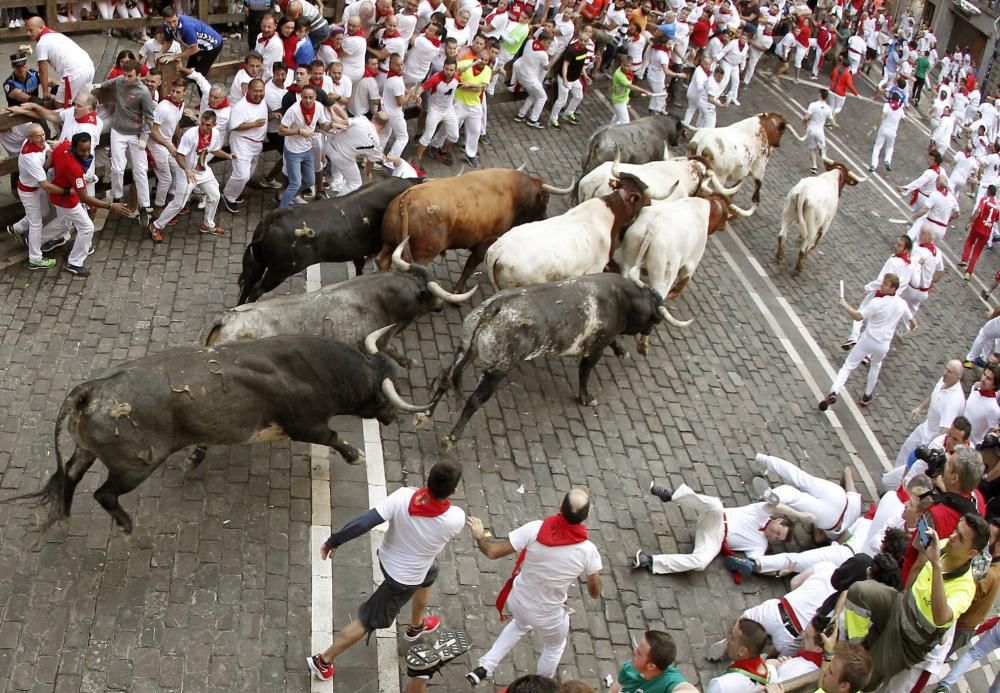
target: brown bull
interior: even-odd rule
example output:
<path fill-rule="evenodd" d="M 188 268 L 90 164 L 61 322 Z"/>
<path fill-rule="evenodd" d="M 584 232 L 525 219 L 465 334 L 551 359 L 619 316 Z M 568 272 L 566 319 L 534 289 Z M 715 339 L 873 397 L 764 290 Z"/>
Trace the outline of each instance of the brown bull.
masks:
<path fill-rule="evenodd" d="M 447 250 L 468 249 L 471 253 L 455 286 L 455 291 L 461 291 L 474 270 L 484 259 L 486 252 L 495 240 L 514 226 L 546 218 L 547 194 L 569 194 L 573 188 L 563 189 L 552 187 L 539 178 L 514 169 L 487 169 L 458 176 L 428 181 L 397 196 L 387 208 L 382 223 L 382 249 L 375 259 L 380 271 L 389 268 L 393 250 L 409 235 L 409 254 L 414 262 L 426 265 Z"/>

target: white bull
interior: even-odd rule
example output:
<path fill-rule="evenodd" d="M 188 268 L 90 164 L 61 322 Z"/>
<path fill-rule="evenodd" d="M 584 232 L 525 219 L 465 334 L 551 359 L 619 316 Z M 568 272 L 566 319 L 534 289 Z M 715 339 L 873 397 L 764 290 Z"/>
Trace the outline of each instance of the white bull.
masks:
<path fill-rule="evenodd" d="M 824 159 L 824 164 L 827 170 L 821 174 L 804 178 L 789 190 L 785 202 L 782 217 L 782 225 L 779 233 L 775 262 L 781 263 L 784 256 L 784 239 L 792 226 L 798 226 L 800 234 L 799 251 L 795 271 L 801 272 L 805 258 L 814 250 L 831 225 L 837 212 L 841 193 L 845 185 L 854 185 L 867 180 L 867 176 L 859 177 L 848 169 L 844 164 Z"/>
<path fill-rule="evenodd" d="M 798 134 L 779 112 L 759 114 L 725 127 L 697 129 L 688 146 L 688 155 L 705 158 L 725 186 L 734 186 L 748 176 L 752 177 L 755 185 L 751 201 L 759 204 L 760 190 L 767 163 L 773 149 L 779 146 L 782 135 L 788 129 L 800 142 L 806 139 Z"/>
<path fill-rule="evenodd" d="M 695 196 L 703 188 L 710 192 L 718 192 L 725 195 L 732 195 L 737 192 L 739 184 L 727 189 L 722 183 L 704 159 L 681 157 L 642 164 L 618 164 L 614 162 L 604 162 L 581 178 L 577 184 L 576 199 L 580 202 L 606 195 L 611 192 L 615 169 L 634 175 L 647 185 L 647 191 L 651 200 L 679 199 L 684 197 Z"/>

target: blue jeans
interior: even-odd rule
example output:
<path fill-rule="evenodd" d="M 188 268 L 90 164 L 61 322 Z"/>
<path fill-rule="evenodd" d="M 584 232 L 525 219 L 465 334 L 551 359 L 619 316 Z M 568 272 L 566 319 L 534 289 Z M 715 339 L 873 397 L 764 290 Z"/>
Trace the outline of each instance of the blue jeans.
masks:
<path fill-rule="evenodd" d="M 285 166 L 289 182 L 287 187 L 281 197 L 279 208 L 290 207 L 291 201 L 302 187 L 312 187 L 315 182 L 315 173 L 313 153 L 311 149 L 301 153 L 288 152 L 286 148 L 284 155 Z"/>
<path fill-rule="evenodd" d="M 950 689 L 970 668 L 994 650 L 1000 647 L 1000 623 L 997 623 L 988 631 L 981 636 L 978 640 L 954 665 L 947 676 L 940 681 L 940 685 Z M 989 689 L 989 693 L 1000 693 L 1000 675 L 998 675 L 993 682 Z"/>

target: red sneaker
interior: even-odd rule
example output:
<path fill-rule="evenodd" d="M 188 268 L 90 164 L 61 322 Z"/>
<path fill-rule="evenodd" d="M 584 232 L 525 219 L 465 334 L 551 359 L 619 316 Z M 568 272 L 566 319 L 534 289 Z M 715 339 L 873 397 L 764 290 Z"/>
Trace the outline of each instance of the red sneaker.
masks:
<path fill-rule="evenodd" d="M 407 629 L 404 634 L 404 639 L 411 642 L 416 640 L 423 635 L 436 631 L 441 626 L 441 620 L 438 616 L 431 615 L 425 616 L 421 624 L 415 628 L 412 626 Z"/>
<path fill-rule="evenodd" d="M 307 658 L 307 665 L 317 679 L 322 680 L 333 680 L 336 670 L 333 664 L 324 662 L 318 653 Z"/>
<path fill-rule="evenodd" d="M 199 227 L 200 232 L 204 234 L 213 234 L 217 236 L 221 236 L 225 233 L 224 229 L 217 225 L 213 227 L 208 227 L 204 224 L 201 224 Z"/>
<path fill-rule="evenodd" d="M 154 243 L 160 243 L 163 241 L 163 237 L 162 230 L 154 224 L 150 224 L 150 232 L 152 239 Z"/>

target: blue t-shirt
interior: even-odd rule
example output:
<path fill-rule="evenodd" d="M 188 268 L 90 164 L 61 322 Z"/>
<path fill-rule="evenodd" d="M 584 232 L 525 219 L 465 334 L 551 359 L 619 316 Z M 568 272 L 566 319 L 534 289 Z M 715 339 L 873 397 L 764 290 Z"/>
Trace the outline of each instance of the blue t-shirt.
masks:
<path fill-rule="evenodd" d="M 301 42 L 293 55 L 296 65 L 301 66 L 308 66 L 316 57 L 314 48 L 308 39 Z"/>
<path fill-rule="evenodd" d="M 178 15 L 178 26 L 176 32 L 170 30 L 168 26 L 164 23 L 163 27 L 167 38 L 173 40 L 177 40 L 186 46 L 197 45 L 202 51 L 212 51 L 221 46 L 224 38 L 209 25 L 196 18 L 184 15 Z"/>
<path fill-rule="evenodd" d="M 13 105 L 19 105 L 23 102 L 17 101 L 11 102 L 10 92 L 16 88 L 34 97 L 39 97 L 40 83 L 39 73 L 35 70 L 29 68 L 26 80 L 22 82 L 12 73 L 4 82 L 4 92 L 8 106 Z"/>
<path fill-rule="evenodd" d="M 674 39 L 676 34 L 676 22 L 671 22 L 669 23 L 664 23 L 657 26 L 657 29 L 665 35 L 669 39 Z"/>

